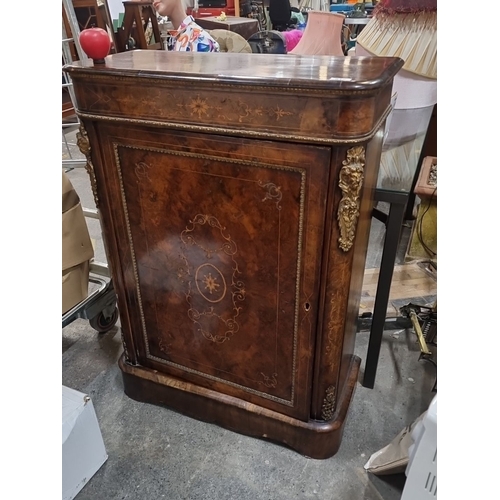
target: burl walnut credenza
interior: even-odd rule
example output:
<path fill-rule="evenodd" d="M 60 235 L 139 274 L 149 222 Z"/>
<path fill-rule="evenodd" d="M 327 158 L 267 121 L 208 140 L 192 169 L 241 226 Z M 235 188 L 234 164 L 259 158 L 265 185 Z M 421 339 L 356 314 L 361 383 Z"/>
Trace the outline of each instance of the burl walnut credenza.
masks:
<path fill-rule="evenodd" d="M 286 445 L 309 457 L 321 459 L 332 456 L 339 448 L 346 416 L 357 380 L 360 361 L 353 353 L 372 206 L 386 118 L 390 112 L 392 81 L 404 62 L 398 58 L 342 57 L 219 53 L 208 54 L 139 50 L 107 56 L 104 64 L 77 62 L 65 68 L 73 83 L 81 126 L 77 143 L 85 154 L 95 199 L 99 212 L 120 314 L 124 351 L 119 363 L 126 393 L 133 399 L 166 406 L 191 417 L 216 424 L 235 431 Z"/>

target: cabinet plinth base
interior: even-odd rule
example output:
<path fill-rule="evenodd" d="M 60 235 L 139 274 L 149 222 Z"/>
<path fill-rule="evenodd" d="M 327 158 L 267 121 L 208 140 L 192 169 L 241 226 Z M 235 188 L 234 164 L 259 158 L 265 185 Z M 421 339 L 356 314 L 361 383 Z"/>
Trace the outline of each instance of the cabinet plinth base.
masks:
<path fill-rule="evenodd" d="M 119 361 L 119 366 L 122 372 L 125 394 L 135 400 L 166 407 L 198 420 L 205 421 L 242 434 L 271 441 L 288 447 L 310 458 L 325 459 L 334 455 L 340 447 L 345 420 L 354 392 L 358 376 L 360 361 L 359 357 L 353 356 L 346 385 L 339 398 L 336 413 L 331 421 L 312 420 L 305 422 L 215 391 L 190 383 L 152 369 L 127 364 L 123 354 Z"/>

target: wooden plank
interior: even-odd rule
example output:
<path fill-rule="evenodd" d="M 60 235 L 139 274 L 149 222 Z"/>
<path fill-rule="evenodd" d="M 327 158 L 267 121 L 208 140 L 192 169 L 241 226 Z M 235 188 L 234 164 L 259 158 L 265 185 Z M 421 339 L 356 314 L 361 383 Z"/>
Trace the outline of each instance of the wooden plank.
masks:
<path fill-rule="evenodd" d="M 430 281 L 426 278 L 419 277 L 421 278 L 408 279 L 406 280 L 393 280 L 391 287 L 391 292 L 397 294 L 401 295 L 406 293 L 405 290 L 415 289 L 416 290 L 436 290 L 436 283 Z M 376 292 L 377 288 L 377 284 L 371 284 L 369 285 L 364 285 L 362 290 L 374 296 Z M 430 293 L 425 293 L 426 296 Z"/>
<path fill-rule="evenodd" d="M 416 298 L 427 296 L 437 295 L 437 280 L 427 273 L 415 263 L 406 264 L 395 266 L 391 286 L 387 310 L 387 317 L 393 317 L 399 314 L 398 308 L 392 305 L 390 301 L 401 300 L 405 300 L 409 302 Z M 375 300 L 379 275 L 379 268 L 365 269 L 364 278 L 360 302 L 360 313 L 372 312 Z"/>
<path fill-rule="evenodd" d="M 406 279 L 412 279 L 421 277 L 425 277 L 433 281 L 435 281 L 428 274 L 415 264 L 408 264 L 406 265 L 400 265 L 394 267 L 393 276 L 393 282 L 398 281 L 403 281 Z M 377 268 L 375 269 L 371 269 L 365 270 L 364 279 L 364 284 L 368 285 L 371 284 L 375 284 L 378 282 L 379 274 L 379 269 Z"/>

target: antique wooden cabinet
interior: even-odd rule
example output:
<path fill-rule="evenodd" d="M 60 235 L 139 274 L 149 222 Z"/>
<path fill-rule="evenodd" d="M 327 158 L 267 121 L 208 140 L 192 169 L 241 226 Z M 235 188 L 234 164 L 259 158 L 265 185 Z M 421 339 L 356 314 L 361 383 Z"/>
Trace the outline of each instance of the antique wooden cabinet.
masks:
<path fill-rule="evenodd" d="M 321 459 L 333 455 L 340 445 L 345 419 L 357 380 L 360 359 L 353 352 L 372 204 L 386 117 L 390 111 L 392 80 L 403 63 L 399 58 L 363 58 L 221 53 L 206 54 L 140 50 L 107 56 L 105 66 L 77 63 L 65 69 L 73 80 L 81 126 L 78 144 L 86 155 L 94 193 L 101 217 L 111 271 L 118 298 L 124 348 L 120 364 L 126 394 L 137 400 L 164 405 L 188 415 L 240 432 L 284 444 L 307 456 Z"/>

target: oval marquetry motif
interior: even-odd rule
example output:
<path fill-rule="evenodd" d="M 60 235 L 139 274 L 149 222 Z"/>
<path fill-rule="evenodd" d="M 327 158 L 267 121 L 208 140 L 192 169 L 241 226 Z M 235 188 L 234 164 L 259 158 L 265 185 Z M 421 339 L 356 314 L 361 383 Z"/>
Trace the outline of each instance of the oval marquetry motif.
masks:
<path fill-rule="evenodd" d="M 211 303 L 218 303 L 225 297 L 227 289 L 226 282 L 223 275 L 214 265 L 206 263 L 198 267 L 195 276 L 195 282 L 199 293 L 204 299 Z"/>

